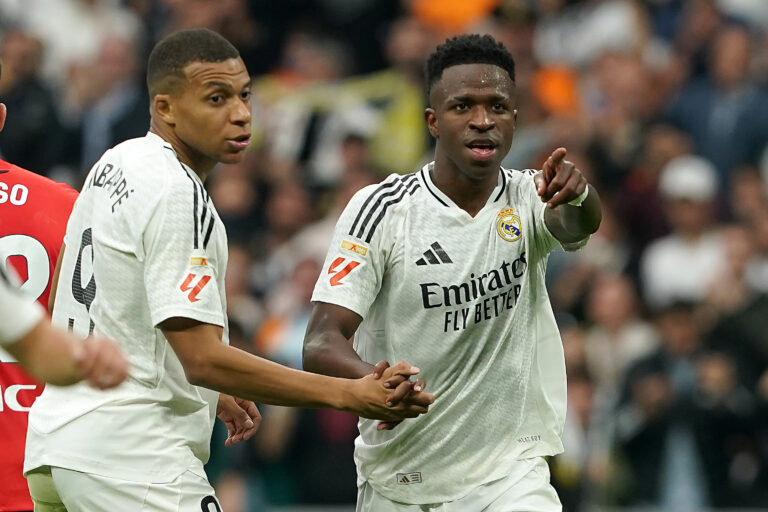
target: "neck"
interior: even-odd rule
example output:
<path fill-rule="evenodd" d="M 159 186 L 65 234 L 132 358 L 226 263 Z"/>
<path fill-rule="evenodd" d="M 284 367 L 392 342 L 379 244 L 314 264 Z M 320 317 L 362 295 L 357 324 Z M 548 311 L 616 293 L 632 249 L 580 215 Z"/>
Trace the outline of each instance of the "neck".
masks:
<path fill-rule="evenodd" d="M 154 133 L 170 144 L 176 153 L 179 160 L 186 165 L 204 182 L 215 165 L 216 162 L 204 156 L 183 142 L 176 134 L 171 127 L 157 122 L 153 117 L 150 122 L 150 132 Z"/>
<path fill-rule="evenodd" d="M 448 196 L 454 203 L 473 217 L 485 206 L 490 195 L 496 186 L 498 181 L 499 167 L 476 179 L 458 169 L 454 162 L 444 155 L 436 154 L 434 166 L 431 170 L 431 178 L 436 187 Z"/>

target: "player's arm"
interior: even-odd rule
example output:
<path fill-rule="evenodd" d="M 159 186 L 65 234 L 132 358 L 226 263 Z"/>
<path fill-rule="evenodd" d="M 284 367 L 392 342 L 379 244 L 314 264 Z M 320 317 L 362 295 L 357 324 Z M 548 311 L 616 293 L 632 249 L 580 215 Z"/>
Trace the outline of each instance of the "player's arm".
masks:
<path fill-rule="evenodd" d="M 571 243 L 580 241 L 596 231 L 600 224 L 602 217 L 600 201 L 596 190 L 590 185 L 576 166 L 565 158 L 567 152 L 565 148 L 558 148 L 549 156 L 542 169 L 535 179 L 538 193 L 542 200 L 548 203 L 544 216 L 547 227 L 555 238 L 564 243 Z M 568 204 L 580 199 L 582 203 L 578 205 Z M 586 191 L 586 197 L 581 197 Z"/>
<path fill-rule="evenodd" d="M 173 317 L 162 322 L 159 326 L 182 363 L 188 380 L 193 384 L 205 387 L 235 396 L 267 404 L 306 407 L 328 407 L 348 411 L 367 418 L 395 421 L 425 413 L 433 399 L 432 395 L 424 393 L 426 404 L 402 403 L 388 407 L 385 403 L 390 392 L 383 384 L 389 377 L 400 375 L 406 378 L 418 373 L 418 368 L 402 363 L 386 370 L 382 380 L 376 380 L 372 374 L 354 380 L 331 377 L 304 372 L 286 367 L 221 343 L 222 329 L 218 326 L 180 317 Z"/>
<path fill-rule="evenodd" d="M 303 356 L 303 366 L 307 371 L 339 377 L 356 378 L 370 374 L 382 377 L 384 387 L 391 390 L 386 403 L 393 404 L 407 403 L 427 406 L 433 402 L 433 396 L 423 392 L 426 383 L 419 377 L 414 383 L 405 375 L 386 376 L 389 362 L 381 361 L 374 366 L 360 359 L 349 341 L 363 319 L 356 313 L 339 305 L 315 301 L 313 307 L 304 341 Z M 393 428 L 398 422 L 381 423 L 380 428 Z"/>
<path fill-rule="evenodd" d="M 89 338 L 80 342 L 67 332 L 56 328 L 50 325 L 47 318 L 43 318 L 26 334 L 14 343 L 5 347 L 8 352 L 21 363 L 33 377 L 54 385 L 65 386 L 74 384 L 85 379 L 94 387 L 101 389 L 111 388 L 121 383 L 128 376 L 128 365 L 116 344 L 101 338 Z"/>
<path fill-rule="evenodd" d="M 308 371 L 332 376 L 348 378 L 358 378 L 371 373 L 375 367 L 361 360 L 349 341 L 354 334 L 362 320 L 358 314 L 346 308 L 333 304 L 322 302 L 314 302 L 312 311 L 305 336 L 303 350 L 303 368 Z"/>
<path fill-rule="evenodd" d="M 117 385 L 127 377 L 128 365 L 117 346 L 110 341 L 98 338 L 89 338 L 80 342 L 68 332 L 52 327 L 45 316 L 43 307 L 20 294 L 13 279 L 13 273 L 7 274 L 0 264 L 0 343 L 32 376 L 55 385 L 68 385 L 87 379 L 92 386 L 103 389 Z"/>

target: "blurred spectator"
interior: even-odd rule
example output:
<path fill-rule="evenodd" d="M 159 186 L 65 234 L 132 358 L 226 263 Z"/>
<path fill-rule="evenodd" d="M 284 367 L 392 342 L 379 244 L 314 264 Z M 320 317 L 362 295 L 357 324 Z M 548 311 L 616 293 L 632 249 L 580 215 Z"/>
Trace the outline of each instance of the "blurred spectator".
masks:
<path fill-rule="evenodd" d="M 70 123 L 75 123 L 71 128 L 77 144 L 73 144 L 70 159 L 83 173 L 91 167 L 105 150 L 124 140 L 145 135 L 149 128 L 149 100 L 144 83 L 138 79 L 138 49 L 135 40 L 106 35 L 101 42 L 96 59 L 86 63 L 72 72 L 78 75 L 74 82 L 83 84 L 87 92 L 73 91 L 73 102 L 67 106 Z"/>
<path fill-rule="evenodd" d="M 97 56 L 102 43 L 108 35 L 125 40 L 137 40 L 142 30 L 139 20 L 134 13 L 112 0 L 26 0 L 18 10 L 12 10 L 10 14 L 21 27 L 41 40 L 45 48 L 43 63 L 43 74 L 56 88 L 63 88 L 71 78 L 70 73 L 85 63 L 93 61 Z"/>
<path fill-rule="evenodd" d="M 226 227 L 229 240 L 236 244 L 249 245 L 253 237 L 266 227 L 263 212 L 264 205 L 265 185 L 256 179 L 258 154 L 254 152 L 247 152 L 241 163 L 228 165 L 219 165 L 216 171 L 209 179 L 208 189 L 223 223 Z"/>
<path fill-rule="evenodd" d="M 228 318 L 232 321 L 237 322 L 244 339 L 251 340 L 256 330 L 264 319 L 264 313 L 262 305 L 254 296 L 252 282 L 252 257 L 246 246 L 230 243 L 225 280 Z M 254 348 L 249 341 L 245 347 L 239 347 L 250 352 L 254 352 Z"/>
<path fill-rule="evenodd" d="M 633 168 L 624 180 L 622 187 L 618 192 L 622 199 L 616 203 L 620 220 L 632 236 L 630 241 L 635 262 L 650 241 L 668 233 L 667 219 L 664 213 L 663 201 L 659 189 L 659 177 L 663 169 L 672 159 L 690 153 L 692 149 L 692 143 L 689 136 L 684 132 L 665 124 L 657 124 L 646 128 L 642 150 Z"/>
<path fill-rule="evenodd" d="M 768 294 L 768 207 L 759 210 L 752 221 L 747 225 L 752 235 L 755 245 L 755 252 L 754 259 L 747 269 L 747 279 L 752 287 L 762 293 Z"/>
<path fill-rule="evenodd" d="M 628 277 L 621 275 L 603 274 L 596 279 L 590 292 L 587 305 L 587 318 L 592 323 L 586 334 L 586 355 L 590 372 L 594 377 L 597 404 L 602 407 L 603 412 L 615 406 L 618 396 L 617 392 L 628 367 L 640 358 L 647 355 L 656 348 L 658 341 L 655 329 L 640 317 L 639 298 L 633 284 Z"/>
<path fill-rule="evenodd" d="M 594 413 L 595 388 L 587 374 L 575 372 L 568 377 L 568 405 L 563 435 L 564 452 L 554 457 L 551 461 L 552 484 L 557 490 L 565 511 L 576 512 L 590 510 L 589 503 L 593 501 L 606 478 L 608 458 L 605 443 L 605 433 Z"/>
<path fill-rule="evenodd" d="M 727 183 L 730 175 L 737 167 L 747 163 L 756 163 L 768 141 L 768 94 L 750 81 L 751 41 L 752 36 L 744 26 L 730 25 L 718 31 L 711 43 L 708 54 L 708 76 L 701 78 L 694 78 L 673 100 L 669 106 L 668 116 L 671 121 L 691 134 L 698 154 L 710 160 L 715 166 L 721 187 Z"/>
<path fill-rule="evenodd" d="M 643 10 L 629 0 L 606 0 L 604 1 L 558 2 L 542 2 L 546 4 L 561 5 L 549 11 L 544 11 L 542 18 L 536 27 L 535 44 L 535 55 L 540 63 L 560 63 L 575 67 L 587 66 L 599 55 L 607 50 L 628 51 L 640 48 L 644 38 Z"/>
<path fill-rule="evenodd" d="M 630 252 L 627 236 L 622 225 L 618 221 L 610 201 L 602 200 L 603 218 L 599 228 L 585 248 L 574 254 L 557 251 L 551 254 L 547 274 L 553 306 L 557 310 L 569 312 L 581 320 L 585 317 L 584 311 L 585 301 L 591 288 L 601 275 L 619 274 L 625 271 L 629 262 Z"/>
<path fill-rule="evenodd" d="M 745 389 L 739 386 L 733 361 L 724 354 L 704 351 L 701 328 L 695 317 L 693 304 L 677 302 L 656 313 L 656 322 L 661 338 L 661 346 L 656 352 L 638 361 L 629 369 L 622 392 L 623 396 L 616 418 L 616 440 L 631 472 L 633 487 L 625 502 L 632 505 L 658 506 L 671 510 L 702 510 L 709 506 L 737 506 L 742 504 L 738 492 L 742 484 L 729 469 L 741 454 L 745 444 L 742 440 L 749 437 L 749 423 L 754 413 L 754 403 Z"/>
<path fill-rule="evenodd" d="M 734 220 L 747 224 L 755 222 L 763 210 L 768 209 L 768 191 L 757 169 L 749 164 L 739 168 L 732 174 L 728 188 L 729 198 L 729 212 Z"/>
<path fill-rule="evenodd" d="M 43 47 L 39 40 L 20 30 L 16 29 L 6 32 L 2 37 L 2 44 L 0 48 L 0 60 L 3 64 L 3 80 L 0 84 L 0 102 L 5 103 L 8 108 L 7 125 L 0 135 L 0 153 L 4 158 L 30 170 L 46 175 L 54 165 L 60 163 L 62 144 L 61 132 L 56 105 L 51 92 L 39 77 L 39 68 L 43 53 Z"/>
<path fill-rule="evenodd" d="M 702 324 L 710 328 L 710 345 L 730 355 L 739 367 L 738 375 L 740 382 L 749 388 L 754 389 L 761 374 L 768 366 L 768 344 L 766 340 L 766 318 L 768 318 L 768 295 L 754 286 L 749 279 L 749 270 L 754 263 L 755 254 L 755 242 L 753 233 L 745 226 L 735 225 L 727 228 L 724 232 L 726 258 L 723 266 L 713 272 L 716 278 L 708 292 L 703 307 Z"/>
<path fill-rule="evenodd" d="M 641 280 L 644 297 L 651 308 L 663 307 L 677 300 L 695 301 L 702 299 L 714 279 L 712 270 L 721 266 L 723 259 L 723 244 L 715 224 L 715 200 L 717 192 L 717 174 L 712 166 L 703 158 L 687 155 L 672 159 L 663 169 L 659 182 L 659 189 L 665 201 L 664 208 L 673 233 L 652 242 L 641 256 Z"/>

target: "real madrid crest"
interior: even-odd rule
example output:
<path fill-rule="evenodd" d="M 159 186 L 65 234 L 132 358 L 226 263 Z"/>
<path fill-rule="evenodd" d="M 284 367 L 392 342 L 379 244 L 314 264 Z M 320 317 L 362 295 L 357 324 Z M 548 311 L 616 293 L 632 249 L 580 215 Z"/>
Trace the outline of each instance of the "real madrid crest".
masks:
<path fill-rule="evenodd" d="M 505 240 L 511 242 L 516 241 L 522 237 L 522 225 L 520 217 L 515 212 L 513 208 L 501 210 L 497 216 L 496 227 L 497 231 L 500 237 Z"/>

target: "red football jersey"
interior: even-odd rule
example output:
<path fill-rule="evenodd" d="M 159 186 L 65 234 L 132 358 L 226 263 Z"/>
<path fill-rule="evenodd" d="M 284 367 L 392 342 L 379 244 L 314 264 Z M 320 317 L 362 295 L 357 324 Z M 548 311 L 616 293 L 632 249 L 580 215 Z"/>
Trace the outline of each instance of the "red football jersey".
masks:
<path fill-rule="evenodd" d="M 30 172 L 0 160 L 0 264 L 13 266 L 20 277 L 24 289 L 47 309 L 52 277 L 65 232 L 67 222 L 78 193 L 68 186 Z M 24 373 L 18 364 L 5 362 L 8 356 L 2 353 L 0 359 L 0 454 L 0 511 L 32 510 L 33 506 L 29 496 L 26 481 L 22 475 L 28 411 L 37 396 L 42 392 L 43 386 Z"/>

